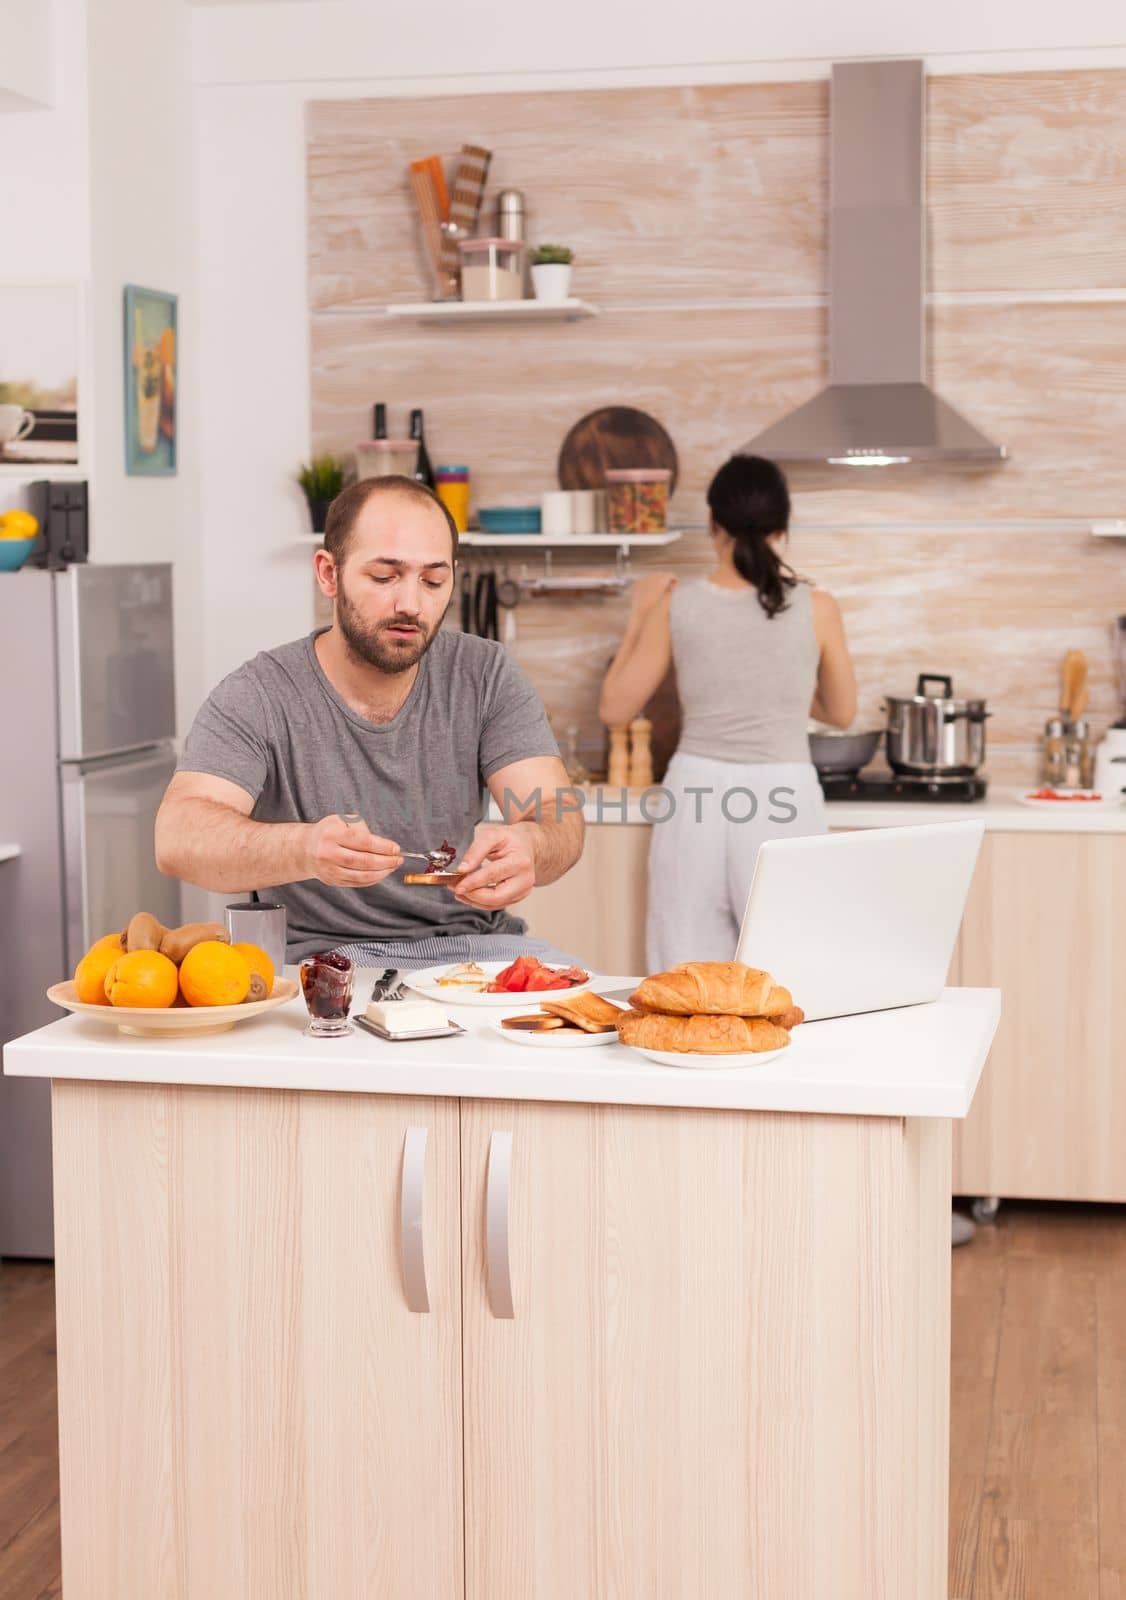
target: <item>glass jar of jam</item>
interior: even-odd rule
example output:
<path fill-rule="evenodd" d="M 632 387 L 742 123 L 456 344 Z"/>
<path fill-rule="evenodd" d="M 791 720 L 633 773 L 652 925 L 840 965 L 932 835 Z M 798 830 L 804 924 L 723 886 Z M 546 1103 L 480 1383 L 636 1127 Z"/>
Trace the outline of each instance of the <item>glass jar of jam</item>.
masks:
<path fill-rule="evenodd" d="M 344 956 L 330 952 L 315 955 L 302 962 L 300 968 L 301 986 L 311 1020 L 304 1033 L 314 1037 L 340 1037 L 354 1032 L 349 1013 L 353 992 L 355 964 Z"/>
<path fill-rule="evenodd" d="M 670 469 L 651 468 L 607 469 L 609 528 L 611 533 L 628 533 L 645 534 L 662 533 L 667 530 L 667 516 L 671 477 Z"/>

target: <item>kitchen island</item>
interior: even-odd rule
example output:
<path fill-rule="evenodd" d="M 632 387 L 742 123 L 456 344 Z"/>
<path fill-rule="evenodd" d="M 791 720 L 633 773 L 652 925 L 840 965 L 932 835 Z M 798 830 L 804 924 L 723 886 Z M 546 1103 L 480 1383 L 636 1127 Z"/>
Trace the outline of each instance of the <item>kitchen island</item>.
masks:
<path fill-rule="evenodd" d="M 66 1600 L 276 1600 L 371 1595 L 423 1600 L 737 1597 L 741 1600 L 937 1600 L 947 1592 L 950 1127 L 968 1111 L 998 1019 L 996 992 L 949 989 L 936 1004 L 802 1027 L 785 1053 L 757 1067 L 696 1071 L 660 1067 L 622 1046 L 551 1052 L 490 1033 L 482 1010 L 459 1008 L 468 1035 L 443 1041 L 308 1040 L 300 1000 L 217 1037 L 151 1041 L 70 1016 L 7 1047 L 5 1072 L 53 1080 L 63 1572 Z"/>
<path fill-rule="evenodd" d="M 1126 963 L 1126 806 L 1105 808 L 1064 801 L 1036 809 L 1020 803 L 1019 791 L 995 786 L 977 803 L 840 801 L 825 806 L 831 831 L 963 820 L 982 821 L 986 832 L 949 974 L 951 984 L 1001 989 L 1005 1007 L 987 1073 L 969 1116 L 954 1128 L 954 1191 L 963 1196 L 1126 1203 L 1126 1073 L 1126 988 L 1118 977 Z M 585 792 L 586 841 L 582 860 L 559 882 L 536 890 L 521 909 L 533 933 L 563 951 L 579 949 L 608 971 L 642 968 L 650 826 L 643 816 L 641 793 L 614 791 L 592 787 Z"/>

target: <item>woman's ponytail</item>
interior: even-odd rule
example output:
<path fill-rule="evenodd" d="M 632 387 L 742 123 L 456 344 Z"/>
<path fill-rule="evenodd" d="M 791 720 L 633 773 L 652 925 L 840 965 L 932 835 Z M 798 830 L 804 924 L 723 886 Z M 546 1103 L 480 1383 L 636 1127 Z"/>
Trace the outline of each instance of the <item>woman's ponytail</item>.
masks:
<path fill-rule="evenodd" d="M 789 530 L 790 498 L 785 476 L 775 463 L 762 457 L 735 455 L 717 472 L 708 489 L 707 501 L 714 523 L 734 540 L 733 560 L 737 572 L 755 588 L 766 615 L 772 618 L 789 604 L 787 594 L 799 581 L 769 542 L 770 536 Z"/>

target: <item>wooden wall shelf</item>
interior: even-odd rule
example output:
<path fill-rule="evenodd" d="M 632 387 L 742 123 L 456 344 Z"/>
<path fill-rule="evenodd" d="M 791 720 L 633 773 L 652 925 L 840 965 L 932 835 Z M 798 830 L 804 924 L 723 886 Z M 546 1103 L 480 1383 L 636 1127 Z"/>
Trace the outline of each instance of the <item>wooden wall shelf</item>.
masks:
<path fill-rule="evenodd" d="M 470 302 L 460 301 L 441 301 L 316 308 L 312 313 L 313 317 L 360 317 L 383 316 L 391 320 L 405 320 L 442 325 L 497 322 L 542 323 L 582 320 L 599 315 L 598 307 L 579 299 L 571 298 L 558 302 L 543 302 L 530 298 L 519 300 Z"/>

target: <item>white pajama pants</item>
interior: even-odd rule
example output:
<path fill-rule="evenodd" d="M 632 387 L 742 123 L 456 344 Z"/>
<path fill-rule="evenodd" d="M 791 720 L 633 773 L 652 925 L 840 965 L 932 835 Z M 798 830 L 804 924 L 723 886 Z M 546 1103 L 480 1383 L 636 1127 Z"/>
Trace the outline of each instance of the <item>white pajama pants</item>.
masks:
<path fill-rule="evenodd" d="M 649 858 L 646 939 L 647 969 L 651 974 L 685 961 L 733 961 L 759 846 L 767 838 L 789 838 L 826 833 L 825 803 L 814 767 L 809 763 L 736 764 L 677 752 L 671 760 L 660 790 L 652 794 L 647 809 L 653 821 Z"/>

